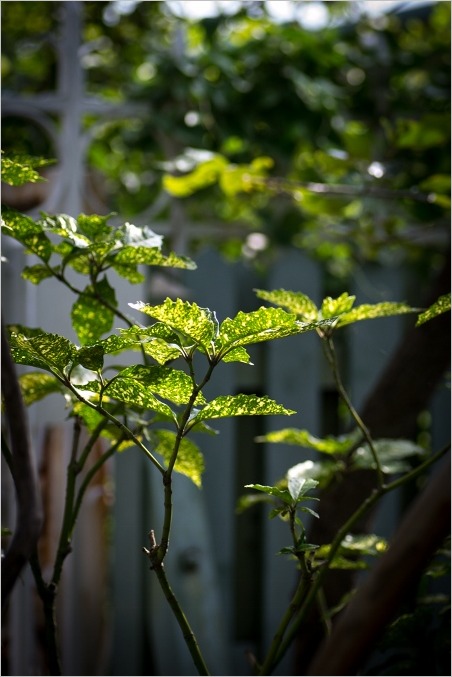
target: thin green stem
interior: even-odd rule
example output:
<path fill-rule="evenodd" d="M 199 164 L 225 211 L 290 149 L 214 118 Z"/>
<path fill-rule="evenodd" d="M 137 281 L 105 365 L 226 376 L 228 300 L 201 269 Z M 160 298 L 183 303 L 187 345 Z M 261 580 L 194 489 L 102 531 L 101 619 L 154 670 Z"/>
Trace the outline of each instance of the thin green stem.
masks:
<path fill-rule="evenodd" d="M 162 590 L 175 616 L 182 631 L 185 642 L 189 650 L 199 675 L 205 676 L 210 675 L 204 660 L 197 641 L 188 621 L 175 596 L 171 588 L 167 579 L 163 564 L 160 563 L 155 566 L 151 566 L 155 572 Z"/>
<path fill-rule="evenodd" d="M 74 430 L 72 448 L 70 461 L 67 468 L 67 476 L 65 502 L 64 506 L 63 519 L 51 583 L 57 589 L 60 580 L 64 561 L 70 551 L 70 535 L 72 531 L 72 518 L 76 487 L 77 469 L 77 453 L 80 439 L 81 429 L 80 419 L 76 417 L 74 423 Z"/>
<path fill-rule="evenodd" d="M 50 675 L 62 675 L 60 652 L 58 641 L 55 602 L 56 600 L 57 588 L 52 584 L 47 585 L 43 578 L 37 552 L 36 550 L 30 559 L 30 564 L 35 581 L 38 594 L 42 602 L 43 607 L 45 632 L 45 651 Z"/>
<path fill-rule="evenodd" d="M 280 651 L 280 647 L 283 642 L 285 633 L 298 611 L 309 589 L 310 579 L 306 579 L 305 575 L 302 574 L 293 597 L 282 618 L 274 635 L 270 646 L 264 661 L 258 671 L 258 675 L 269 675 L 278 661 L 277 657 Z"/>
<path fill-rule="evenodd" d="M 381 464 L 369 431 L 359 414 L 353 405 L 343 384 L 340 373 L 337 357 L 333 340 L 331 336 L 325 336 L 322 341 L 324 348 L 325 354 L 331 368 L 335 381 L 338 392 L 346 405 L 352 417 L 359 428 L 362 432 L 365 439 L 369 446 L 376 468 L 377 478 L 379 487 L 384 487 L 384 475 Z"/>
<path fill-rule="evenodd" d="M 165 473 L 165 469 L 161 464 L 140 440 L 136 436 L 128 426 L 123 423 L 107 410 L 100 405 L 83 398 L 77 390 L 68 379 L 61 377 L 57 372 L 52 371 L 56 378 L 72 392 L 76 397 L 80 401 L 84 404 L 93 409 L 109 420 L 123 432 L 126 439 L 130 439 L 139 449 L 145 453 L 148 458 L 163 476 Z"/>
<path fill-rule="evenodd" d="M 188 429 L 187 425 L 195 402 L 204 385 L 208 382 L 211 377 L 215 364 L 210 364 L 204 377 L 200 384 L 196 383 L 195 376 L 191 359 L 187 359 L 193 383 L 193 389 L 189 400 L 183 412 L 177 427 L 177 432 L 173 451 L 166 470 L 163 475 L 164 495 L 164 520 L 162 530 L 162 534 L 158 548 L 158 558 L 161 563 L 167 554 L 172 518 L 172 474 L 177 458 L 181 442 Z"/>

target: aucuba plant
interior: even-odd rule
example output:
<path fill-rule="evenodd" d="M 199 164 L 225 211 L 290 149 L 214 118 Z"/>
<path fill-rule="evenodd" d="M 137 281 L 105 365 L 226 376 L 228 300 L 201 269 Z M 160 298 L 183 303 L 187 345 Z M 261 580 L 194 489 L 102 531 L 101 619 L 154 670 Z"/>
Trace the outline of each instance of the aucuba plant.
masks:
<path fill-rule="evenodd" d="M 334 333 L 352 322 L 419 311 L 400 302 L 354 306 L 355 297 L 343 293 L 338 299 L 325 298 L 320 307 L 299 291 L 256 291 L 258 298 L 273 305 L 222 319 L 212 310 L 185 300 L 168 298 L 156 306 L 142 300 L 130 302 L 128 310 L 119 308 L 110 273 L 114 273 L 133 283 L 143 282 L 142 266 L 195 269 L 192 259 L 164 250 L 163 238 L 147 227 L 113 221 L 113 216 L 83 215 L 77 216 L 41 214 L 38 220 L 6 207 L 3 211 L 3 233 L 19 242 L 35 261 L 23 269 L 22 277 L 35 285 L 51 278 L 68 288 L 75 297 L 69 314 L 78 343 L 39 327 L 7 325 L 7 340 L 14 363 L 32 368 L 18 377 L 23 399 L 27 407 L 52 393 L 60 393 L 74 422 L 73 456 L 68 468 L 66 498 L 59 542 L 52 573 L 45 578 L 36 552 L 30 561 L 46 617 L 49 659 L 54 674 L 61 674 L 57 631 L 54 620 L 55 598 L 84 494 L 96 471 L 114 454 L 136 446 L 162 477 L 163 525 L 149 531 L 149 545 L 143 549 L 177 619 L 199 674 L 209 675 L 200 647 L 167 579 L 163 561 L 168 554 L 172 519 L 172 473 L 183 473 L 200 488 L 205 464 L 202 451 L 189 435 L 194 431 L 210 433 L 213 419 L 245 415 L 290 415 L 296 412 L 268 397 L 250 394 L 222 395 L 208 401 L 204 390 L 220 363 L 251 363 L 247 346 L 315 330 L 322 342 L 338 388 L 357 426 L 344 438 L 317 439 L 306 430 L 286 429 L 268 434 L 259 441 L 288 443 L 317 450 L 325 460 L 297 464 L 277 486 L 247 485 L 272 504 L 271 516 L 287 521 L 292 543 L 280 552 L 293 558 L 302 572 L 299 585 L 263 662 L 255 661 L 256 674 L 270 674 L 287 650 L 302 616 L 321 591 L 323 576 L 329 566 L 361 565 L 355 556 L 383 553 L 386 543 L 374 536 L 350 537 L 353 519 L 343 527 L 333 544 L 309 544 L 301 514 L 318 519 L 320 515 L 305 503 L 318 500 L 314 493 L 345 465 L 375 468 L 380 486 L 365 509 L 393 487 L 385 479 L 395 469 L 409 473 L 405 458 L 425 453 L 416 445 L 407 441 L 373 440 L 351 403 L 340 378 L 333 342 Z M 43 160 L 3 158 L 2 180 L 13 185 L 41 179 L 38 172 Z M 97 438 L 105 439 L 105 450 L 80 484 L 76 484 Z M 450 308 L 450 297 L 419 317 L 426 320 Z M 127 352 L 135 357 L 131 366 L 118 365 L 118 356 Z M 80 427 L 89 431 L 85 446 L 80 441 Z M 255 501 L 245 494 L 241 502 L 242 509 Z M 5 437 L 4 451 L 8 461 L 12 460 Z M 114 332 L 115 319 L 126 326 Z M 138 322 L 131 310 L 139 312 L 143 322 Z"/>

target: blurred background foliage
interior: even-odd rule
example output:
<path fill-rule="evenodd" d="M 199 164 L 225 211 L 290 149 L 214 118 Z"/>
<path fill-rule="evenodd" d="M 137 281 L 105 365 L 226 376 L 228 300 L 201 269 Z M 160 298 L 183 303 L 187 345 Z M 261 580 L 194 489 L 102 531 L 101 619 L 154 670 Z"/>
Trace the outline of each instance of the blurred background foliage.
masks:
<path fill-rule="evenodd" d="M 172 200 L 166 173 L 187 179 L 183 207 L 186 220 L 207 226 L 198 240 L 191 238 L 192 254 L 211 240 L 231 259 L 245 256 L 260 264 L 270 261 L 278 246 L 298 246 L 324 262 L 335 276 L 347 276 L 357 262 L 374 261 L 388 265 L 415 264 L 421 272 L 440 268 L 449 248 L 450 166 L 450 2 L 404 3 L 378 15 L 366 11 L 366 2 L 297 2 L 291 20 L 275 21 L 266 2 L 223 3 L 224 14 L 192 19 L 183 15 L 184 2 L 83 2 L 83 44 L 79 53 L 86 80 L 86 95 L 119 105 L 137 103 L 136 111 L 119 116 L 84 114 L 83 127 L 90 138 L 86 165 L 101 178 L 106 208 L 130 219 L 147 212 L 160 221 L 170 218 Z M 4 94 L 37 95 L 56 89 L 55 39 L 61 2 L 11 2 L 2 3 L 2 70 Z M 55 154 L 42 135 L 21 118 L 3 118 L 3 148 L 41 155 Z M 321 22 L 307 26 L 306 13 L 314 4 L 320 12 Z M 219 242 L 208 225 L 220 223 L 231 230 Z M 338 194 L 310 190 L 311 183 L 339 186 Z M 250 173 L 262 181 L 249 184 Z M 245 230 L 238 237 L 234 224 Z"/>

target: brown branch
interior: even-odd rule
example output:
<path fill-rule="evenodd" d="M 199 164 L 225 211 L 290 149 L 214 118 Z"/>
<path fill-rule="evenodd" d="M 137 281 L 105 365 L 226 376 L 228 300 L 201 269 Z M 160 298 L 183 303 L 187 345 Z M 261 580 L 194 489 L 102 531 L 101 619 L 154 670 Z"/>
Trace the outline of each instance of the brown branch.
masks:
<path fill-rule="evenodd" d="M 36 471 L 30 448 L 27 418 L 15 369 L 12 359 L 4 326 L 2 321 L 2 334 L 1 373 L 2 394 L 5 416 L 5 421 L 9 431 L 11 450 L 11 471 L 15 487 L 17 504 L 16 528 L 8 550 L 3 560 L 2 569 L 2 609 L 6 603 L 19 575 L 35 549 L 42 525 L 42 511 Z"/>
<path fill-rule="evenodd" d="M 388 550 L 362 585 L 334 627 L 332 634 L 320 648 L 308 669 L 307 675 L 354 675 L 388 623 L 395 617 L 404 598 L 418 582 L 426 566 L 450 530 L 451 493 L 450 488 L 450 451 L 448 462 L 439 469 L 422 493 L 414 502 L 405 515 L 394 536 Z"/>

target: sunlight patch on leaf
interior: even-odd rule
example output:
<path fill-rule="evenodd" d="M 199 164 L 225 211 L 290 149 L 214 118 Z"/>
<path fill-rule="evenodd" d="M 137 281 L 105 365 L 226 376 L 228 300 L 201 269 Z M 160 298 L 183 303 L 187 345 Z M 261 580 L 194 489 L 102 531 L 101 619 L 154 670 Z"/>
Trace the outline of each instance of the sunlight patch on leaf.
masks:
<path fill-rule="evenodd" d="M 301 323 L 297 320 L 295 315 L 288 313 L 280 308 L 262 307 L 257 310 L 247 313 L 241 311 L 233 318 L 227 318 L 220 324 L 220 333 L 216 343 L 216 353 L 224 354 L 228 349 L 274 339 L 281 338 L 299 333 L 302 329 Z"/>
<path fill-rule="evenodd" d="M 148 265 L 186 269 L 192 270 L 196 268 L 196 264 L 192 260 L 187 257 L 179 256 L 172 252 L 165 256 L 158 248 L 151 248 L 137 244 L 126 246 L 119 250 L 115 257 L 115 264 L 125 265 L 124 264 Z"/>
<path fill-rule="evenodd" d="M 255 395 L 239 394 L 238 395 L 220 396 L 208 403 L 194 418 L 192 423 L 199 421 L 223 417 L 247 415 L 290 415 L 297 412 L 287 409 L 273 400 L 266 396 L 260 397 Z"/>
<path fill-rule="evenodd" d="M 113 311 L 106 307 L 97 297 L 98 296 L 105 299 L 111 306 L 116 307 L 117 304 L 114 290 L 109 283 L 105 276 L 95 287 L 88 285 L 72 306 L 71 317 L 73 327 L 76 332 L 79 339 L 82 344 L 91 343 L 95 342 L 104 334 L 111 330 L 113 323 L 114 315 Z"/>
<path fill-rule="evenodd" d="M 15 330 L 11 330 L 9 342 L 13 360 L 17 363 L 41 368 L 50 371 L 55 370 L 63 374 L 66 367 L 72 363 L 77 351 L 76 347 L 67 339 L 58 335 L 44 332 L 36 334 L 31 333 L 26 328 L 24 333 L 17 333 L 17 325 Z M 41 330 L 30 330 L 32 332 Z"/>
<path fill-rule="evenodd" d="M 255 289 L 256 294 L 260 298 L 276 305 L 284 308 L 288 311 L 297 315 L 305 321 L 314 321 L 318 319 L 319 313 L 317 307 L 309 297 L 302 293 L 283 289 L 268 291 L 259 289 Z"/>
<path fill-rule="evenodd" d="M 152 392 L 149 388 L 145 386 L 134 378 L 128 378 L 124 377 L 122 378 L 112 379 L 104 391 L 108 397 L 112 397 L 122 402 L 134 405 L 145 410 L 155 411 L 165 416 L 165 418 L 174 421 L 176 420 L 176 415 L 168 405 L 160 401 Z"/>
<path fill-rule="evenodd" d="M 418 312 L 419 310 L 404 303 L 390 302 L 383 302 L 375 304 L 363 304 L 343 314 L 338 318 L 337 327 L 345 326 L 351 323 L 363 320 L 399 315 L 409 313 Z"/>
<path fill-rule="evenodd" d="M 199 307 L 196 303 L 191 303 L 180 299 L 174 300 L 167 298 L 162 305 L 154 306 L 141 302 L 133 303 L 129 303 L 129 306 L 138 310 L 166 324 L 174 331 L 181 333 L 196 344 L 200 344 L 207 352 L 211 350 L 211 343 L 214 339 L 218 331 L 218 323 L 214 313 L 208 309 Z"/>
<path fill-rule="evenodd" d="M 192 395 L 194 386 L 191 378 L 185 372 L 168 367 L 160 366 L 153 366 L 135 365 L 126 368 L 119 373 L 115 378 L 116 382 L 125 379 L 133 379 L 147 388 L 155 394 L 177 404 L 187 404 Z M 206 403 L 203 393 L 199 393 L 195 402 L 198 406 Z"/>
<path fill-rule="evenodd" d="M 19 186 L 29 183 L 43 182 L 47 180 L 37 170 L 40 168 L 53 164 L 55 160 L 50 160 L 23 154 L 5 154 L 2 150 L 1 159 L 1 181 L 12 186 Z"/>
<path fill-rule="evenodd" d="M 321 307 L 321 317 L 324 319 L 329 319 L 350 311 L 355 301 L 356 297 L 345 292 L 336 298 L 328 297 L 324 298 Z"/>

